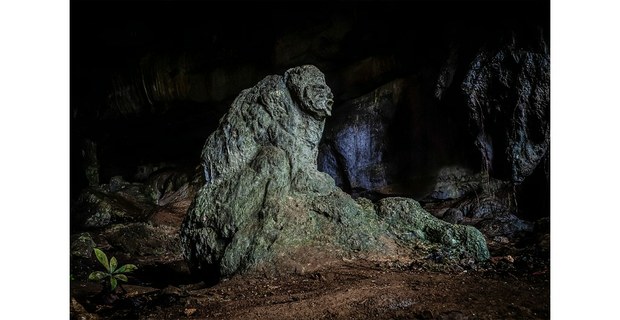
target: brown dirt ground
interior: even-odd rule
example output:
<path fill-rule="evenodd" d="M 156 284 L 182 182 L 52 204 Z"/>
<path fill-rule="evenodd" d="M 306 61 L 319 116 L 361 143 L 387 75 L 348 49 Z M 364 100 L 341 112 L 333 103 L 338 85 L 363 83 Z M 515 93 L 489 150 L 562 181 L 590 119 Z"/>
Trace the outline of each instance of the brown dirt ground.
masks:
<path fill-rule="evenodd" d="M 160 289 L 128 285 L 124 287 L 127 292 L 105 303 L 99 302 L 96 294 L 101 288 L 98 284 L 72 283 L 73 298 L 86 309 L 80 313 L 72 306 L 72 318 L 79 319 L 224 319 L 548 319 L 550 315 L 550 289 L 548 272 L 523 273 L 518 276 L 510 272 L 480 271 L 443 272 L 416 270 L 410 267 L 383 265 L 366 261 L 353 261 L 340 264 L 321 271 L 307 274 L 290 274 L 276 278 L 262 275 L 246 275 L 225 279 L 214 286 L 208 287 L 200 283 Z"/>
<path fill-rule="evenodd" d="M 433 263 L 425 254 L 408 262 L 376 262 L 361 260 L 344 260 L 311 272 L 274 275 L 248 274 L 235 276 L 211 286 L 197 280 L 180 280 L 172 271 L 159 270 L 153 275 L 158 281 L 144 282 L 146 274 L 136 275 L 114 295 L 103 295 L 101 284 L 81 280 L 84 276 L 71 282 L 71 319 L 316 319 L 550 319 L 550 282 L 548 252 L 548 234 L 539 241 L 529 242 L 517 249 L 515 243 L 488 241 L 493 258 L 481 265 L 462 264 L 454 265 Z M 179 226 L 190 202 L 180 195 L 180 199 L 174 199 L 148 219 L 155 225 Z M 536 254 L 541 248 L 544 253 L 542 259 Z"/>

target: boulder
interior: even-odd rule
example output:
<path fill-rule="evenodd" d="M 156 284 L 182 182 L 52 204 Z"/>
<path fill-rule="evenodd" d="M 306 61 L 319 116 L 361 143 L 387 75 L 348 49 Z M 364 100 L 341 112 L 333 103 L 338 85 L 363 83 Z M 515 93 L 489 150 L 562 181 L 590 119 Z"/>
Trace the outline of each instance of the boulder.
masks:
<path fill-rule="evenodd" d="M 70 319 L 85 320 L 98 320 L 102 318 L 97 315 L 92 313 L 90 313 L 85 309 L 83 305 L 79 303 L 76 299 L 72 297 L 71 299 L 70 308 Z"/>
<path fill-rule="evenodd" d="M 71 235 L 70 240 L 71 244 L 70 245 L 70 249 L 71 257 L 78 257 L 87 259 L 93 257 L 93 249 L 96 245 L 91 236 L 88 232 Z"/>
<path fill-rule="evenodd" d="M 441 221 L 423 210 L 415 200 L 403 198 L 386 198 L 376 205 L 361 197 L 357 201 L 337 187 L 330 176 L 317 170 L 317 155 L 326 116 L 330 116 L 333 96 L 320 70 L 313 66 L 306 65 L 287 70 L 283 77 L 276 75 L 268 76 L 252 88 L 243 90 L 233 103 L 227 115 L 221 119 L 219 127 L 207 140 L 202 152 L 202 161 L 205 183 L 198 192 L 183 222 L 180 236 L 185 257 L 195 270 L 214 271 L 223 276 L 254 270 L 298 268 L 322 261 L 346 257 L 387 258 L 394 257 L 400 249 L 413 250 L 415 241 L 430 241 L 452 248 L 454 252 L 471 256 L 478 260 L 486 260 L 489 256 L 484 237 L 473 227 L 457 226 Z"/>
<path fill-rule="evenodd" d="M 479 261 L 488 259 L 489 253 L 485 240 L 481 233 L 475 227 L 460 225 L 455 225 L 441 220 L 433 216 L 424 210 L 416 200 L 406 198 L 394 197 L 380 200 L 378 206 L 378 213 L 381 219 L 387 224 L 390 234 L 406 244 L 413 244 L 413 241 L 421 239 L 440 244 L 449 249 L 457 252 L 460 254 L 468 255 Z"/>
<path fill-rule="evenodd" d="M 440 170 L 440 174 L 434 189 L 424 201 L 424 208 L 436 216 L 441 217 L 446 222 L 473 225 L 478 229 L 489 239 L 499 236 L 512 238 L 522 232 L 532 232 L 532 224 L 518 217 L 517 192 L 512 182 L 499 180 L 488 176 L 483 173 L 474 174 L 467 170 L 457 167 L 446 167 Z"/>
<path fill-rule="evenodd" d="M 168 255 L 172 255 L 180 257 L 180 249 L 178 237 L 178 230 L 171 226 L 155 226 L 149 223 L 138 222 L 138 223 L 117 224 L 106 229 L 102 234 L 108 244 L 112 246 L 116 251 L 124 253 L 134 257 L 145 256 L 162 257 Z"/>
<path fill-rule="evenodd" d="M 440 168 L 434 187 L 428 197 L 437 200 L 448 200 L 461 198 L 476 191 L 485 177 L 481 176 L 481 174 L 475 174 L 469 169 L 458 166 L 448 166 Z"/>

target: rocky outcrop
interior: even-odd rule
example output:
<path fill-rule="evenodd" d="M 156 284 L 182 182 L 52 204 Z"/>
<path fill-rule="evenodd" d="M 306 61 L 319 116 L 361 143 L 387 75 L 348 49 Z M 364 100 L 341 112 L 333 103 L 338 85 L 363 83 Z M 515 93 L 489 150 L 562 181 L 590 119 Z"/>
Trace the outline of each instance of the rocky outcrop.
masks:
<path fill-rule="evenodd" d="M 472 62 L 461 86 L 462 91 L 465 95 L 471 124 L 476 136 L 476 145 L 480 151 L 486 169 L 492 172 L 494 177 L 519 183 L 532 174 L 548 153 L 550 140 L 550 59 L 547 45 L 540 31 L 537 41 L 530 45 L 513 33 L 492 44 L 488 44 L 482 48 Z"/>
<path fill-rule="evenodd" d="M 522 232 L 532 232 L 532 224 L 517 217 L 518 209 L 517 191 L 512 182 L 499 180 L 488 176 L 484 173 L 473 174 L 470 170 L 460 167 L 444 167 L 440 172 L 434 190 L 422 201 L 426 210 L 445 221 L 452 223 L 461 223 L 476 226 L 489 240 L 499 236 L 512 238 Z"/>
<path fill-rule="evenodd" d="M 457 142 L 460 137 L 451 117 L 439 118 L 441 110 L 432 104 L 422 100 L 424 90 L 422 80 L 417 77 L 403 77 L 389 82 L 359 97 L 345 102 L 336 109 L 333 117 L 328 119 L 325 131 L 319 150 L 318 168 L 334 178 L 338 186 L 355 197 L 362 196 L 376 200 L 388 196 L 403 196 L 421 199 L 431 191 L 434 184 L 438 169 L 442 163 L 454 161 L 454 154 L 459 154 L 464 145 Z"/>
<path fill-rule="evenodd" d="M 349 192 L 356 192 L 380 189 L 392 181 L 393 164 L 385 160 L 390 145 L 388 131 L 395 115 L 401 92 L 405 81 L 401 79 L 385 85 L 369 94 L 353 100 L 340 107 L 338 115 L 331 122 L 333 123 L 325 133 L 319 150 L 318 169 L 329 174 L 335 179 L 337 185 Z"/>
<path fill-rule="evenodd" d="M 181 239 L 186 259 L 198 270 L 216 271 L 225 276 L 250 270 L 274 268 L 296 268 L 314 252 L 324 259 L 350 256 L 367 257 L 394 257 L 399 250 L 411 248 L 414 241 L 432 241 L 479 260 L 487 259 L 489 255 L 483 235 L 472 227 L 452 225 L 435 218 L 426 212 L 413 199 L 397 198 L 384 199 L 376 205 L 363 198 L 355 200 L 338 188 L 330 176 L 317 170 L 316 163 L 325 118 L 331 114 L 332 95 L 322 73 L 314 66 L 307 65 L 290 69 L 282 76 L 268 76 L 252 88 L 242 91 L 217 129 L 206 141 L 202 154 L 205 183 L 198 193 L 181 227 Z"/>

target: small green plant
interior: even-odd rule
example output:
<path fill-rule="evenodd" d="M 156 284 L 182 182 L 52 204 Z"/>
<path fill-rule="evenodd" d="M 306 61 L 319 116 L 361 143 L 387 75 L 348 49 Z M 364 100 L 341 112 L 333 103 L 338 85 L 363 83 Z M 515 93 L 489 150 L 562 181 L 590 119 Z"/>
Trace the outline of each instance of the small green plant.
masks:
<path fill-rule="evenodd" d="M 109 260 L 104 252 L 98 248 L 94 248 L 95 255 L 98 261 L 105 267 L 105 271 L 94 271 L 89 275 L 88 279 L 94 281 L 100 281 L 109 278 L 110 286 L 110 290 L 113 291 L 115 290 L 118 284 L 118 280 L 125 282 L 129 281 L 125 273 L 131 272 L 138 269 L 135 265 L 131 264 L 126 264 L 118 268 L 117 267 L 118 263 L 115 257 L 113 257 Z"/>

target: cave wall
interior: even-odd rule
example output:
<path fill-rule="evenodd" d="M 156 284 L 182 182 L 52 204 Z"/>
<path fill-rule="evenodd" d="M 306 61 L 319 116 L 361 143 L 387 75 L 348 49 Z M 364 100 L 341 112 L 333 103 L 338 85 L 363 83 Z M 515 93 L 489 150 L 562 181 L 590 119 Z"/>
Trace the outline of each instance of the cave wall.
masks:
<path fill-rule="evenodd" d="M 293 5 L 282 2 L 80 2 L 71 3 L 71 196 L 74 201 L 86 186 L 107 183 L 117 175 L 130 182 L 144 181 L 151 173 L 164 169 L 192 171 L 199 163 L 201 148 L 234 98 L 243 88 L 248 88 L 268 74 L 279 74 L 296 65 L 313 64 L 323 71 L 334 95 L 333 116 L 327 120 L 318 163 L 319 169 L 331 175 L 343 190 L 375 200 L 390 195 L 408 196 L 422 201 L 432 213 L 441 216 L 451 207 L 470 217 L 501 213 L 531 220 L 549 215 L 549 1 L 455 2 L 298 2 Z M 468 195 L 492 199 L 473 208 Z"/>

